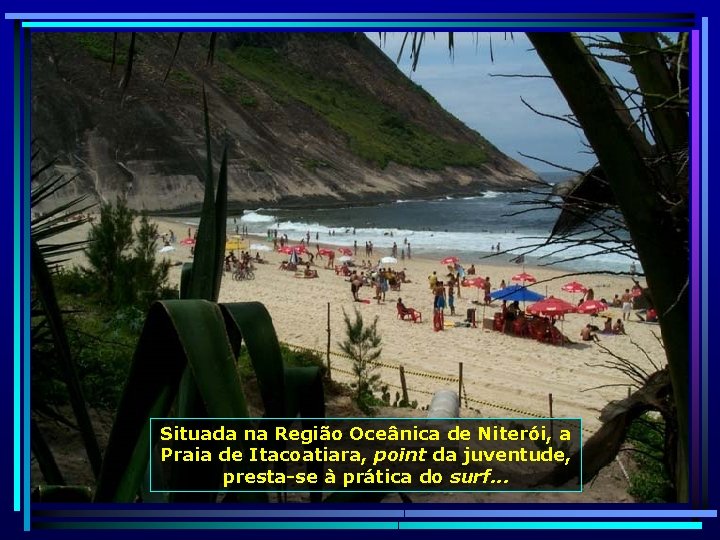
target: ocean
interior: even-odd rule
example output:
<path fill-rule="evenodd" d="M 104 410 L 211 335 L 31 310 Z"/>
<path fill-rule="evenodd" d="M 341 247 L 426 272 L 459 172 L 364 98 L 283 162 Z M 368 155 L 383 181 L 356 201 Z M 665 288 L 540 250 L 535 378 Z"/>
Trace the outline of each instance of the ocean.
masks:
<path fill-rule="evenodd" d="M 399 252 L 409 242 L 414 255 L 444 256 L 457 255 L 464 264 L 479 263 L 481 258 L 492 254 L 499 244 L 501 253 L 481 262 L 486 263 L 506 263 L 527 250 L 527 246 L 545 243 L 559 213 L 558 209 L 532 207 L 522 203 L 550 196 L 550 188 L 540 195 L 523 192 L 501 192 L 489 191 L 470 197 L 407 201 L 403 200 L 372 206 L 317 209 L 256 209 L 239 216 L 231 216 L 228 221 L 228 233 L 232 234 L 237 228 L 246 227 L 250 234 L 264 235 L 271 229 L 277 229 L 279 235 L 287 234 L 291 243 L 299 242 L 309 230 L 312 245 L 351 246 L 357 240 L 360 259 L 364 254 L 365 241 L 372 241 L 375 248 L 390 249 L 395 241 Z M 555 254 L 559 247 L 544 245 L 524 258 L 527 265 L 546 265 L 572 271 L 628 271 L 632 261 L 641 270 L 638 260 L 613 251 L 617 244 L 607 243 L 602 246 L 609 249 L 608 253 L 592 254 L 599 249 L 594 246 L 577 246 Z M 558 175 L 542 175 L 549 182 L 558 181 Z"/>

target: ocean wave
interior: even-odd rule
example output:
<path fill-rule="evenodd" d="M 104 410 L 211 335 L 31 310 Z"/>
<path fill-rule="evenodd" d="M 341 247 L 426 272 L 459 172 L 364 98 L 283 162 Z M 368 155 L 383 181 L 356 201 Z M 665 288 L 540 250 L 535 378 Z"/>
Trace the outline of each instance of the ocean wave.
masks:
<path fill-rule="evenodd" d="M 246 210 L 241 217 L 240 220 L 245 223 L 268 223 L 276 221 L 276 217 L 272 215 L 261 214 L 256 211 L 252 210 Z"/>
<path fill-rule="evenodd" d="M 483 198 L 488 199 L 495 198 L 503 194 L 503 192 L 489 191 L 484 191 L 482 195 Z"/>

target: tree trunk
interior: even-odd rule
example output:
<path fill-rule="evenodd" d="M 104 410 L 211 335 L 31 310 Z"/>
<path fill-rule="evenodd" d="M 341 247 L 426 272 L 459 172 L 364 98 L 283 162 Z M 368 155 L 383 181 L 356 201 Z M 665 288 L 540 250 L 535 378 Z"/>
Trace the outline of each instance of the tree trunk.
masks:
<path fill-rule="evenodd" d="M 531 33 L 527 34 L 582 127 L 609 181 L 640 259 L 657 310 L 669 367 L 678 421 L 677 498 L 680 503 L 688 500 L 688 462 L 689 306 L 687 228 L 676 220 L 658 191 L 662 181 L 648 163 L 655 156 L 649 142 L 643 137 L 609 79 L 579 38 L 570 33 Z"/>

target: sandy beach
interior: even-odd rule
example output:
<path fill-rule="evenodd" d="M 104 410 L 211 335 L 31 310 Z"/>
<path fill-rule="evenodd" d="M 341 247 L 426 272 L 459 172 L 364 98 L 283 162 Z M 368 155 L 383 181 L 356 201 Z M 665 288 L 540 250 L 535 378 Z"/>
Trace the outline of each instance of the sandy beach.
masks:
<path fill-rule="evenodd" d="M 448 272 L 439 260 L 414 256 L 412 260 L 399 261 L 395 268 L 404 268 L 411 283 L 402 284 L 401 291 L 388 291 L 385 301 L 379 304 L 373 299 L 374 291 L 364 286 L 358 295 L 371 303 L 354 303 L 347 279 L 324 267 L 325 260 L 315 259 L 319 279 L 303 279 L 278 267 L 288 256 L 273 252 L 260 252 L 267 264 L 255 264 L 255 281 L 235 281 L 226 272 L 222 284 L 219 302 L 260 301 L 270 311 L 280 342 L 318 351 L 325 355 L 327 344 L 327 305 L 330 304 L 331 358 L 333 379 L 349 383 L 350 360 L 336 354 L 344 334 L 343 310 L 351 314 L 356 307 L 369 322 L 377 317 L 383 345 L 381 374 L 393 397 L 400 388 L 399 365 L 405 368 L 410 401 L 417 400 L 420 407 L 428 404 L 436 390 L 444 388 L 458 389 L 459 362 L 463 363 L 464 406 L 477 416 L 498 417 L 549 416 L 549 394 L 553 395 L 553 416 L 582 418 L 586 437 L 597 430 L 599 410 L 609 401 L 625 397 L 631 382 L 627 376 L 604 365 L 613 358 L 594 343 L 580 341 L 580 330 L 589 322 L 602 327 L 602 319 L 570 313 L 559 326 L 574 343 L 560 347 L 481 328 L 447 327 L 443 332 L 434 332 L 432 324 L 432 299 L 427 278 L 434 270 L 442 277 Z M 633 285 L 628 277 L 595 274 L 568 276 L 566 270 L 525 267 L 525 271 L 535 276 L 540 283 L 531 287 L 538 292 L 576 302 L 581 296 L 561 291 L 561 285 L 574 280 L 594 289 L 596 299 L 610 299 Z M 659 365 L 664 365 L 664 354 L 658 340 L 659 326 L 641 323 L 634 315 L 626 325 L 627 335 L 600 335 L 600 343 L 615 354 L 633 361 L 650 373 L 654 370 L 641 348 Z M 456 316 L 451 316 L 446 308 L 445 324 L 464 321 L 467 308 L 476 307 L 478 319 L 491 318 L 500 308 L 499 301 L 485 308 L 471 302 L 479 297 L 475 288 L 462 288 L 461 298 L 455 297 Z M 480 277 L 489 276 L 494 289 L 522 270 L 520 266 L 462 260 L 466 269 L 473 262 Z M 398 320 L 396 304 L 399 295 L 406 306 L 422 311 L 423 323 Z M 188 226 L 182 222 L 154 218 L 161 234 L 173 229 L 179 240 L 186 236 Z M 175 250 L 157 255 L 175 263 L 191 261 L 190 247 L 176 243 Z M 179 284 L 180 266 L 175 265 L 170 270 L 170 284 Z M 84 238 L 89 226 L 85 225 L 68 233 L 78 239 Z M 606 311 L 616 319 L 622 316 L 618 308 Z M 374 260 L 391 253 L 375 249 Z M 264 243 L 263 239 L 251 238 L 251 243 Z M 357 259 L 363 259 L 364 251 L 360 248 Z M 81 263 L 82 253 L 75 261 Z"/>

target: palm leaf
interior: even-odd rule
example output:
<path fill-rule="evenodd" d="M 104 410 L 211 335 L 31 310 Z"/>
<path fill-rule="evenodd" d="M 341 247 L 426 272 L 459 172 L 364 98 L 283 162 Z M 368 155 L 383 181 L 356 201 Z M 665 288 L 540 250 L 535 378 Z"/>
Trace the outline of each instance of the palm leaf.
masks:
<path fill-rule="evenodd" d="M 45 319 L 52 334 L 54 347 L 59 363 L 59 371 L 65 375 L 65 382 L 74 414 L 77 421 L 93 473 L 98 476 L 101 465 L 101 453 L 95 435 L 94 429 L 90 420 L 78 375 L 76 363 L 70 351 L 70 347 L 52 282 L 51 276 L 37 242 L 31 238 L 31 271 L 36 294 L 43 311 Z"/>

